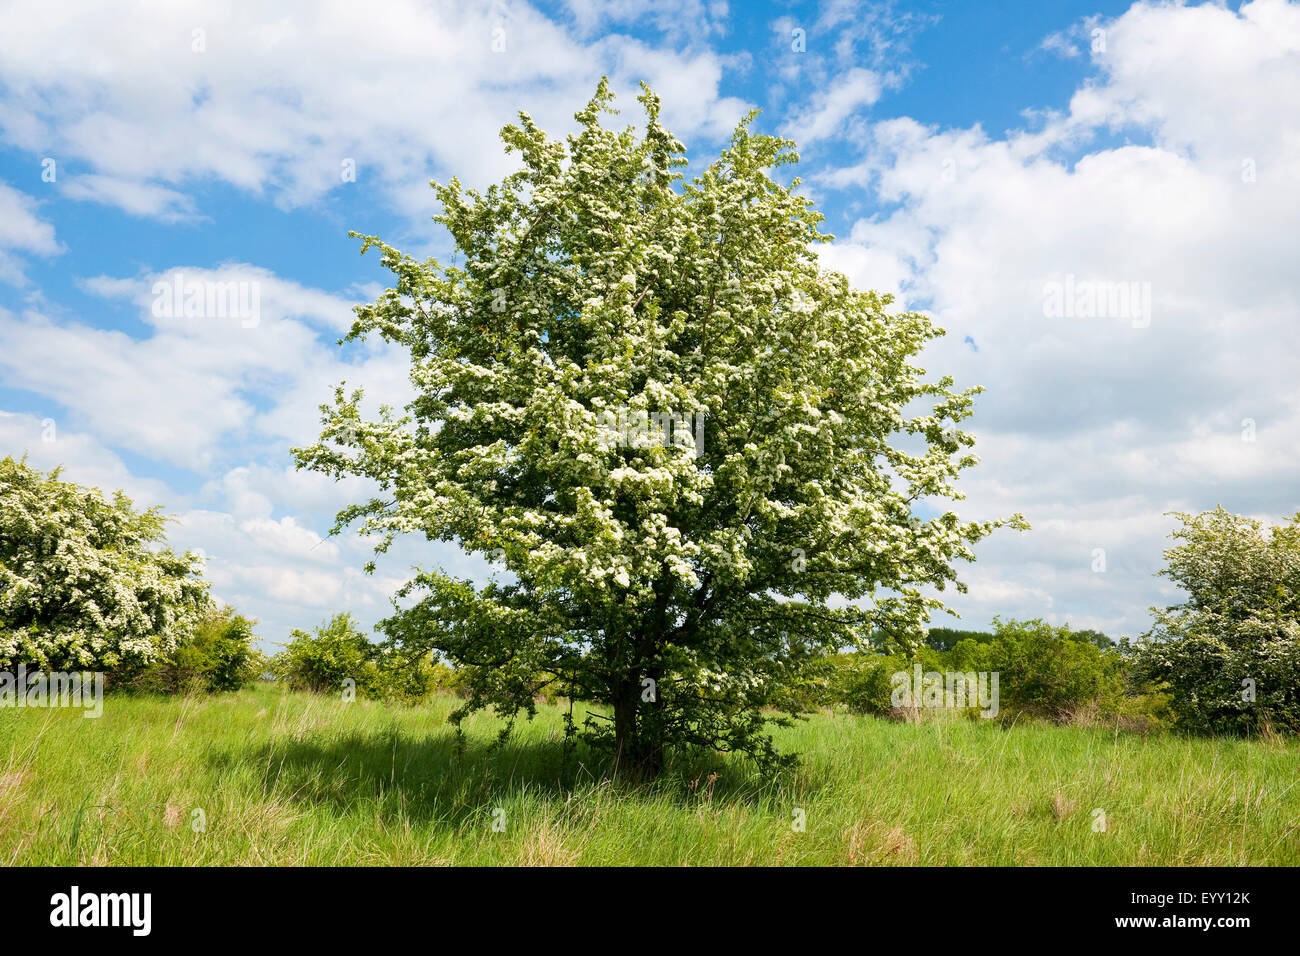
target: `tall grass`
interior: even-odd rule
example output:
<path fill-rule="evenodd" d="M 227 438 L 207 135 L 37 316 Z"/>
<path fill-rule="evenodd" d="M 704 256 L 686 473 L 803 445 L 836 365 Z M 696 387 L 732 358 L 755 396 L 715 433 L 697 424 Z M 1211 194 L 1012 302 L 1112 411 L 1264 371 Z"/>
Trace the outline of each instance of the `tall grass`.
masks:
<path fill-rule="evenodd" d="M 960 719 L 905 724 L 841 715 L 818 715 L 780 734 L 781 745 L 804 754 L 801 767 L 780 779 L 764 779 L 739 758 L 678 759 L 655 783 L 634 785 L 607 779 L 602 761 L 582 749 L 565 754 L 559 708 L 545 707 L 505 745 L 492 748 L 501 724 L 486 714 L 469 721 L 462 749 L 445 720 L 454 703 L 444 698 L 413 708 L 289 693 L 266 684 L 234 695 L 182 698 L 109 696 L 100 719 L 85 719 L 75 710 L 0 710 L 0 865 L 664 864 L 1295 865 L 1300 862 L 1300 746 L 1293 741 L 1144 737 L 1088 728 L 1024 725 L 1008 728 Z"/>

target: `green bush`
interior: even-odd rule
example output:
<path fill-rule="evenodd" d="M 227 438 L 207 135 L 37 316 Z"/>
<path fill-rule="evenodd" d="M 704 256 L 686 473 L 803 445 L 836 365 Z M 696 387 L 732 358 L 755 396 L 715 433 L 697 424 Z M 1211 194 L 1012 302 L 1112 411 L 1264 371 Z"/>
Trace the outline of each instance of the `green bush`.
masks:
<path fill-rule="evenodd" d="M 981 641 L 970 639 L 961 639 L 947 653 L 934 655 L 938 658 L 935 670 L 951 670 L 961 672 L 989 672 L 997 669 L 993 665 L 995 640 Z"/>
<path fill-rule="evenodd" d="M 825 657 L 797 687 L 786 690 L 796 710 L 810 711 L 838 706 L 842 706 L 852 713 L 881 716 L 891 712 L 891 676 L 899 670 L 911 670 L 912 666 L 903 654 L 892 654 L 848 652 Z"/>
<path fill-rule="evenodd" d="M 891 710 L 891 675 L 897 671 L 907 669 L 907 662 L 901 655 L 891 656 L 860 655 L 851 655 L 851 659 L 839 668 L 835 688 L 839 699 L 851 713 L 879 716 L 886 714 Z"/>
<path fill-rule="evenodd" d="M 377 680 L 370 690 L 377 697 L 410 704 L 421 703 L 454 679 L 454 672 L 444 664 L 434 664 L 429 653 L 412 654 L 389 645 L 383 645 L 377 656 Z"/>
<path fill-rule="evenodd" d="M 348 680 L 353 681 L 357 696 L 411 703 L 420 703 L 439 690 L 458 690 L 459 674 L 440 662 L 435 664 L 429 653 L 412 653 L 391 642 L 373 643 L 347 613 L 340 613 L 309 633 L 294 629 L 290 643 L 272 661 L 273 674 L 294 688 L 320 693 L 340 693 Z"/>
<path fill-rule="evenodd" d="M 238 690 L 257 679 L 266 670 L 267 660 L 256 646 L 255 623 L 228 607 L 211 607 L 200 616 L 190 632 L 179 640 L 173 649 L 163 657 L 147 665 L 118 668 L 108 674 L 108 682 L 112 685 L 170 694 L 197 691 L 213 693 Z"/>
<path fill-rule="evenodd" d="M 352 681 L 358 696 L 379 696 L 381 677 L 378 661 L 379 649 L 355 623 L 349 613 L 339 613 L 309 633 L 296 629 L 291 632 L 291 640 L 273 660 L 273 673 L 292 688 L 319 693 L 336 693 L 342 691 L 347 681 Z"/>
<path fill-rule="evenodd" d="M 463 669 L 454 669 L 442 661 L 435 661 L 432 665 L 434 673 L 434 690 L 441 693 L 450 693 L 462 698 L 469 697 L 469 691 Z"/>
<path fill-rule="evenodd" d="M 923 673 L 998 673 L 999 713 L 1040 717 L 1058 721 L 1081 719 L 1086 715 L 1131 715 L 1135 719 L 1154 720 L 1159 701 L 1133 701 L 1125 698 L 1126 660 L 1118 650 L 1102 650 L 1110 645 L 1109 639 L 1095 631 L 1072 632 L 1068 627 L 1053 627 L 1040 620 L 1022 622 L 994 620 L 993 633 L 943 631 L 909 655 L 901 653 L 846 653 L 827 658 L 818 673 L 820 677 L 800 694 L 804 709 L 840 705 L 858 714 L 887 715 L 894 711 L 892 676 L 899 672 L 913 673 L 918 663 Z"/>
<path fill-rule="evenodd" d="M 1113 712 L 1124 692 L 1124 661 L 1117 652 L 1103 650 L 1090 641 L 1078 639 L 1067 626 L 1056 627 L 1038 619 L 1021 622 L 994 618 L 995 638 L 989 645 L 983 669 L 999 673 L 1000 706 L 1003 712 L 1036 716 L 1058 721 L 1067 720 L 1090 708 L 1100 713 Z"/>

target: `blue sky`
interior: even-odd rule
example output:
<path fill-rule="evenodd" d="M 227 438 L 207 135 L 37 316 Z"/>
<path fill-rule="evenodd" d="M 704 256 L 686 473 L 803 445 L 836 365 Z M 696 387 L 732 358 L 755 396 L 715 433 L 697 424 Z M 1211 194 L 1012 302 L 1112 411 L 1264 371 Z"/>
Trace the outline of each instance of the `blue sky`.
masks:
<path fill-rule="evenodd" d="M 972 592 L 954 601 L 966 627 L 984 626 L 997 613 L 1140 634 L 1150 606 L 1175 599 L 1155 574 L 1175 510 L 1224 506 L 1275 521 L 1300 511 L 1300 388 L 1296 374 L 1300 189 L 1300 6 L 1275 0 L 1223 5 L 1092 3 L 727 3 L 575 0 L 551 3 L 383 3 L 380 14 L 351 3 L 180 4 L 106 12 L 94 4 L 9 3 L 0 10 L 0 450 L 166 507 L 176 518 L 172 541 L 204 552 L 216 595 L 260 619 L 270 642 L 343 609 L 374 622 L 413 563 L 436 563 L 477 576 L 482 565 L 445 547 L 407 541 L 365 577 L 366 543 L 349 534 L 322 541 L 336 509 L 366 491 L 293 471 L 287 448 L 312 440 L 317 406 L 341 378 L 388 402 L 407 395 L 402 359 L 378 345 L 337 348 L 353 306 L 386 287 L 386 274 L 347 231 L 377 234 L 419 256 L 449 251 L 431 216 L 430 177 L 484 185 L 510 169 L 495 132 L 523 109 L 554 135 L 566 132 L 602 74 L 610 75 L 632 122 L 636 82 L 649 81 L 693 158 L 707 161 L 746 109 L 762 108 L 759 128 L 798 140 L 804 181 L 838 239 L 822 257 L 861 286 L 893 292 L 904 307 L 927 309 L 951 333 L 927 354 L 926 365 L 987 388 L 972 424 L 984 462 L 969 478 L 962 513 L 978 519 L 1023 510 L 1035 530 L 994 536 L 963 575 Z M 180 274 L 204 281 L 257 283 L 259 320 L 155 316 L 153 287 Z M 1068 279 L 1071 288 L 1134 289 L 1134 313 L 1053 316 L 1043 302 Z"/>

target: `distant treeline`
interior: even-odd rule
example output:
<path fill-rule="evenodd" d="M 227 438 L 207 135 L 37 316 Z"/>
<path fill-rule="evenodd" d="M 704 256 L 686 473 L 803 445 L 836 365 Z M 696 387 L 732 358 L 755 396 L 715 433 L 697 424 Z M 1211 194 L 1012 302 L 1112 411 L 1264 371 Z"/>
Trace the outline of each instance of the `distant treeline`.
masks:
<path fill-rule="evenodd" d="M 987 644 L 995 639 L 995 633 L 984 631 L 972 631 L 947 628 L 931 628 L 926 635 L 926 645 L 937 651 L 952 651 L 961 640 L 969 640 L 979 644 Z M 1115 646 L 1116 642 L 1106 635 L 1098 631 L 1089 629 L 1068 632 L 1069 639 L 1085 642 L 1101 649 Z M 883 648 L 884 640 L 874 643 L 879 648 Z"/>

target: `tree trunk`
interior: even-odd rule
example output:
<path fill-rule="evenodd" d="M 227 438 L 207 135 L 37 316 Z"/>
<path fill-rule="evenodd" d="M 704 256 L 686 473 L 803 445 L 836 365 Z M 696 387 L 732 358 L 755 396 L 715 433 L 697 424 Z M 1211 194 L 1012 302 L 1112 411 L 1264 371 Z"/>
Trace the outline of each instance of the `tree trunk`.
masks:
<path fill-rule="evenodd" d="M 662 718 L 663 701 L 661 683 L 662 671 L 656 666 L 649 669 L 647 676 L 652 679 L 655 691 L 653 700 L 649 702 L 642 700 L 641 705 L 645 710 L 639 725 L 643 742 L 640 760 L 644 775 L 649 778 L 657 776 L 663 769 L 665 758 Z"/>
<path fill-rule="evenodd" d="M 638 766 L 640 775 L 647 779 L 652 779 L 658 776 L 664 767 L 664 748 L 661 740 L 644 741 Z"/>
<path fill-rule="evenodd" d="M 634 770 L 638 748 L 637 719 L 637 710 L 639 699 L 635 680 L 625 678 L 616 689 L 614 706 L 615 742 L 615 759 L 616 771 Z"/>
<path fill-rule="evenodd" d="M 652 779 L 660 773 L 664 764 L 664 750 L 655 722 L 641 720 L 641 708 L 657 708 L 659 704 L 657 693 L 654 703 L 641 701 L 643 690 L 639 674 L 627 677 L 617 691 L 614 708 L 616 772 L 640 779 Z"/>

